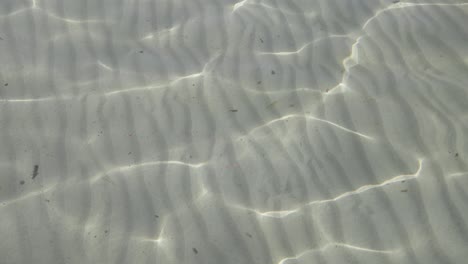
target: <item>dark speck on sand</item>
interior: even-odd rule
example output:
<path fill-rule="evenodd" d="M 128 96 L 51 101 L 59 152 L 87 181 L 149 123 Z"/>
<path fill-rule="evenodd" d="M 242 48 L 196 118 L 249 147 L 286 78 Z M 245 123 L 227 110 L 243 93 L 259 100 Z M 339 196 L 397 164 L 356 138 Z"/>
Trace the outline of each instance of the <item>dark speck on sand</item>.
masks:
<path fill-rule="evenodd" d="M 275 75 L 275 71 L 273 69 L 271 72 L 272 75 Z"/>
<path fill-rule="evenodd" d="M 198 250 L 196 248 L 192 248 L 193 252 L 196 254 L 198 254 Z"/>
<path fill-rule="evenodd" d="M 20 182 L 21 185 L 24 185 L 25 183 L 24 179 L 23 181 L 22 179 Z"/>
<path fill-rule="evenodd" d="M 32 178 L 33 179 L 37 177 L 38 176 L 38 172 L 39 166 L 38 165 L 34 165 L 33 173 Z"/>
<path fill-rule="evenodd" d="M 238 110 L 236 109 L 231 109 L 230 112 L 238 112 Z"/>

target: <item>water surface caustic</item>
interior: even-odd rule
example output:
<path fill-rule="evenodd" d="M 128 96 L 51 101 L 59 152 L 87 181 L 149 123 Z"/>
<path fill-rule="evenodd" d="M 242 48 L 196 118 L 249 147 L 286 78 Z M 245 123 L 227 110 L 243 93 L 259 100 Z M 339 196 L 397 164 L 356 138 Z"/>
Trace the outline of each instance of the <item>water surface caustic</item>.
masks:
<path fill-rule="evenodd" d="M 0 264 L 110 263 L 225 264 L 360 263 L 414 264 L 464 263 L 468 256 L 468 26 L 468 2 L 460 0 L 431 1 L 353 0 L 246 0 L 237 2 L 229 0 L 2 0 L 0 8 L 0 194 Z"/>

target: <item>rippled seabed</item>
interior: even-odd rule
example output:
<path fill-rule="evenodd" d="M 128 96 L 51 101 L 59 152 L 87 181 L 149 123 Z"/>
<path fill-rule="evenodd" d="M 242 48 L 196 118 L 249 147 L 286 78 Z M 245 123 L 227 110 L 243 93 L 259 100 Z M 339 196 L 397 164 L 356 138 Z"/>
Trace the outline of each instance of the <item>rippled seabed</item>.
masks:
<path fill-rule="evenodd" d="M 308 0 L 246 0 L 239 2 L 227 0 L 4 0 L 0 2 L 0 169 L 0 264 L 111 263 L 234 263 L 238 264 L 347 263 L 464 263 L 468 257 L 468 1 L 457 0 L 434 1 Z"/>

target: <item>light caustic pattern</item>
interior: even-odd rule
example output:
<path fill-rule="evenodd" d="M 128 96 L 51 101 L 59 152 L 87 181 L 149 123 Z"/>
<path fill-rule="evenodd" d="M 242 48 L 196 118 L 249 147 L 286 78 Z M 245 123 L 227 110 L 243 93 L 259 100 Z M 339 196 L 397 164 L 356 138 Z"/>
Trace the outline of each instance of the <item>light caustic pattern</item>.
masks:
<path fill-rule="evenodd" d="M 320 1 L 228 0 L 155 0 L 111 1 L 6 0 L 0 2 L 0 122 L 2 130 L 0 144 L 0 237 L 0 263 L 204 263 L 286 264 L 297 263 L 463 263 L 467 259 L 468 231 L 468 113 L 468 2 L 460 0 L 435 1 L 339 0 Z"/>

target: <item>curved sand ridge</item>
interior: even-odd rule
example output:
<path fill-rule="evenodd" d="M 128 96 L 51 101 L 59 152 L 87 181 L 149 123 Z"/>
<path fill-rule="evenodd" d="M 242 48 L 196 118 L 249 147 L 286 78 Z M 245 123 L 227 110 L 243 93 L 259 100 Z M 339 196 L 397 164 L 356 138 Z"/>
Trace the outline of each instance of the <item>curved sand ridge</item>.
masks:
<path fill-rule="evenodd" d="M 375 1 L 365 0 L 289 1 L 155 0 L 111 1 L 7 0 L 0 2 L 0 81 L 1 135 L 0 146 L 0 263 L 279 263 L 464 263 L 468 255 L 468 171 L 466 159 L 468 152 L 468 1 Z"/>

